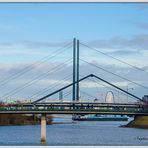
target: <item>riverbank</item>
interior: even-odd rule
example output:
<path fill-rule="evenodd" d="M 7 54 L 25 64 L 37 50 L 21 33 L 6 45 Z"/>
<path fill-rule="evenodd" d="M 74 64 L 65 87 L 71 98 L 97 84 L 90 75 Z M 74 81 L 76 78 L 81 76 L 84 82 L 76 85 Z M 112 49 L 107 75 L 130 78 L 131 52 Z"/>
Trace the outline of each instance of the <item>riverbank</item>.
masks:
<path fill-rule="evenodd" d="M 137 128 L 143 128 L 148 129 L 148 116 L 138 116 L 133 119 L 135 120 L 130 121 L 127 125 L 123 125 L 120 127 L 124 127 Z"/>
<path fill-rule="evenodd" d="M 40 117 L 39 115 L 35 115 L 21 114 L 0 114 L 0 126 L 9 125 L 35 125 L 40 124 Z M 51 115 L 47 115 L 47 124 L 52 124 L 53 117 Z"/>

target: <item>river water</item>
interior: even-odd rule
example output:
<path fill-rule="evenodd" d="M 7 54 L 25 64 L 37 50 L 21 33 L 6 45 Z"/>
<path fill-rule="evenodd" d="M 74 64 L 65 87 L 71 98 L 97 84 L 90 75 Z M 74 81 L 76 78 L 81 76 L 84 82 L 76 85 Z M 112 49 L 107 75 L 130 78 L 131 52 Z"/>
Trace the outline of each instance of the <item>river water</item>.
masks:
<path fill-rule="evenodd" d="M 66 122 L 63 124 L 57 124 L 47 125 L 47 144 L 45 145 L 52 146 L 69 146 L 67 145 L 86 146 L 93 145 L 100 146 L 108 146 L 106 145 L 113 146 L 123 145 L 126 146 L 137 146 L 135 145 L 144 146 L 148 146 L 148 129 L 125 128 L 122 128 L 118 126 L 123 125 L 127 123 L 128 122 L 122 121 L 123 122 L 115 121 L 90 121 L 77 121 L 72 123 L 70 118 L 65 117 L 67 118 L 61 119 L 63 118 L 56 118 L 55 117 L 54 122 Z M 23 126 L 0 126 L 0 146 L 16 145 L 25 146 L 31 145 L 32 146 L 41 145 L 40 142 L 40 125 L 27 125 Z"/>

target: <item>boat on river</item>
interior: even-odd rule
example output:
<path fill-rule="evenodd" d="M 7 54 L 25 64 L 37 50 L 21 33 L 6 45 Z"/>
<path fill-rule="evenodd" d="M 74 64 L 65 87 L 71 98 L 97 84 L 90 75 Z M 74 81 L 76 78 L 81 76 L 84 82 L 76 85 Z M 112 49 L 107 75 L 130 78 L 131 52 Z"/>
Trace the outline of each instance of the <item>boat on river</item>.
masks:
<path fill-rule="evenodd" d="M 75 121 L 128 121 L 128 117 L 127 116 L 115 115 L 87 115 L 83 116 L 79 115 L 75 115 L 71 118 Z"/>

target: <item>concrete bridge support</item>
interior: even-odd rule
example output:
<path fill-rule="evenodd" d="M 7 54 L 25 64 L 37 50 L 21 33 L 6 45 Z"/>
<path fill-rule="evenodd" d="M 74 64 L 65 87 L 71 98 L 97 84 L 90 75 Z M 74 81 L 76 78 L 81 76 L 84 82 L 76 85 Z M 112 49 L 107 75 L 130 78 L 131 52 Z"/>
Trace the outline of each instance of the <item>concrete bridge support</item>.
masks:
<path fill-rule="evenodd" d="M 41 114 L 41 143 L 44 144 L 46 143 L 46 114 Z"/>

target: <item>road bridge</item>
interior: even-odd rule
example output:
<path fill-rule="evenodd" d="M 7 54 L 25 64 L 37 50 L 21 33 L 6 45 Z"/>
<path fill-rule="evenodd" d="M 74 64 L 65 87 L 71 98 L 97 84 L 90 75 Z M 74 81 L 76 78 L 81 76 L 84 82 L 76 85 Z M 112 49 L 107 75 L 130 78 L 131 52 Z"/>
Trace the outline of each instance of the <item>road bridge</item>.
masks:
<path fill-rule="evenodd" d="M 19 104 L 5 105 L 0 107 L 0 114 L 91 114 L 118 115 L 148 115 L 148 107 L 141 104 L 130 104 L 112 103 L 106 103 L 88 102 L 49 102 L 47 103 L 40 103 L 33 105 L 35 104 Z"/>

